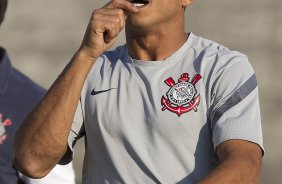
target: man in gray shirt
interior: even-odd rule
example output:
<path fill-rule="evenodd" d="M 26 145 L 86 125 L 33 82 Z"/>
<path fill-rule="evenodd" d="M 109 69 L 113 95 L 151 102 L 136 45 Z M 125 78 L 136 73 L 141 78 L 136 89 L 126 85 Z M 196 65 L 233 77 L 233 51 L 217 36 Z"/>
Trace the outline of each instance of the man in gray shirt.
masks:
<path fill-rule="evenodd" d="M 192 0 L 145 0 L 139 1 L 113 0 L 100 9 L 94 10 L 82 43 L 78 51 L 52 86 L 42 101 L 26 119 L 16 136 L 15 147 L 15 163 L 22 172 L 32 177 L 39 178 L 47 174 L 52 167 L 59 162 L 63 164 L 71 162 L 73 146 L 78 138 L 84 137 L 86 141 L 86 149 L 83 173 L 83 184 L 102 183 L 213 183 L 258 183 L 259 179 L 263 146 L 258 98 L 257 82 L 252 68 L 246 56 L 216 43 L 184 31 L 184 9 L 191 4 Z M 107 51 L 113 44 L 120 32 L 125 27 L 127 44 L 112 51 Z"/>

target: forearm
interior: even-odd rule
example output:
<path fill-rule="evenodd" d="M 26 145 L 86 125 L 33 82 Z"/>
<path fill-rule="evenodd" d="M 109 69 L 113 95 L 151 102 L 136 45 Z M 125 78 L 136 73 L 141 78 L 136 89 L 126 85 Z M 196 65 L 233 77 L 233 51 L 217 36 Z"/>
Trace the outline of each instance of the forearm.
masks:
<path fill-rule="evenodd" d="M 14 140 L 14 149 L 15 153 L 14 160 L 16 166 L 22 173 L 32 177 L 41 177 L 47 174 L 51 170 L 64 154 L 67 148 L 67 140 L 70 130 L 73 118 L 79 99 L 82 88 L 87 75 L 93 64 L 93 59 L 89 58 L 81 52 L 78 52 L 73 58 L 49 90 L 46 95 L 33 111 L 28 115 L 16 133 Z"/>
<path fill-rule="evenodd" d="M 17 167 L 22 173 L 31 177 L 41 177 L 47 174 L 58 161 L 59 161 L 66 151 L 67 147 L 67 140 L 73 118 L 79 99 L 84 82 L 97 57 L 110 48 L 114 43 L 120 31 L 124 28 L 126 16 L 124 10 L 128 13 L 135 13 L 140 10 L 129 1 L 111 1 L 102 8 L 93 11 L 92 15 L 87 28 L 80 50 L 73 58 L 52 86 L 46 95 L 36 108 L 27 117 L 21 126 L 18 130 L 14 140 L 14 144 L 15 156 L 14 161 Z"/>

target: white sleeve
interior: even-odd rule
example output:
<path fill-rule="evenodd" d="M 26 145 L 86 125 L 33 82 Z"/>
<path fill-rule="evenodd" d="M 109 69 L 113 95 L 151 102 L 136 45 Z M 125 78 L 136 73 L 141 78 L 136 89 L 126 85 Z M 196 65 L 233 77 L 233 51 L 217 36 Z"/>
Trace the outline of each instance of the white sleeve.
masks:
<path fill-rule="evenodd" d="M 239 56 L 231 57 L 222 62 L 214 81 L 212 92 L 213 98 L 212 97 L 211 116 L 210 115 L 214 149 L 221 143 L 227 140 L 234 139 L 240 139 L 256 143 L 263 149 L 262 133 L 260 112 L 258 92 L 258 84 L 253 70 L 247 58 L 247 57 L 240 55 Z"/>
<path fill-rule="evenodd" d="M 72 162 L 68 164 L 63 166 L 60 165 L 56 165 L 51 171 L 48 175 L 40 179 L 32 179 L 25 176 L 22 176 L 23 180 L 28 184 L 75 184 L 75 174 L 73 169 Z"/>

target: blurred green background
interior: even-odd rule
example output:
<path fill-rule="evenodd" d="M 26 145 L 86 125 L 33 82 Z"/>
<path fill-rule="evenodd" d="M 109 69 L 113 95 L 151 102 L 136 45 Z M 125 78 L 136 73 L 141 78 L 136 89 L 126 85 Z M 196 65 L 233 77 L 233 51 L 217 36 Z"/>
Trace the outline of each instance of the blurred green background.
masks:
<path fill-rule="evenodd" d="M 277 184 L 282 183 L 280 178 L 282 167 L 282 148 L 280 140 L 282 139 L 282 115 L 281 110 L 282 100 L 281 96 L 282 90 L 282 46 L 282 1 L 276 0 L 239 0 L 235 1 L 229 0 L 196 0 L 192 6 L 187 9 L 186 14 L 187 19 L 186 24 L 186 30 L 191 31 L 197 35 L 213 40 L 228 47 L 232 50 L 237 50 L 248 55 L 251 63 L 255 69 L 259 85 L 261 109 L 263 124 L 264 144 L 266 151 L 263 161 L 263 166 L 261 180 L 261 184 Z M 30 77 L 45 88 L 49 88 L 52 83 L 80 45 L 85 30 L 92 11 L 108 2 L 105 0 L 86 0 L 82 1 L 74 0 L 38 0 L 12 1 L 10 0 L 5 20 L 0 29 L 0 45 L 4 47 L 8 50 L 14 66 Z M 83 141 L 79 141 L 75 153 L 74 165 L 76 172 L 77 184 L 81 183 L 81 168 L 84 150 L 83 147 Z M 121 33 L 116 45 L 124 43 L 124 33 Z"/>

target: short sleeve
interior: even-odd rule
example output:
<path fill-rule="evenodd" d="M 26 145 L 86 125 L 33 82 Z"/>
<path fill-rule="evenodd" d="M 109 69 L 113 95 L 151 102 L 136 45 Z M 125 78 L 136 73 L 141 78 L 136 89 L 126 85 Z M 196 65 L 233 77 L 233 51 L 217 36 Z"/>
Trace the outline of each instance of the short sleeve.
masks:
<path fill-rule="evenodd" d="M 70 163 L 72 159 L 73 155 L 73 149 L 75 145 L 76 141 L 85 135 L 84 122 L 83 113 L 81 103 L 81 101 L 79 101 L 74 117 L 72 125 L 71 130 L 68 137 L 68 147 L 67 151 L 59 163 L 60 165 L 64 165 Z"/>
<path fill-rule="evenodd" d="M 244 140 L 256 143 L 263 149 L 262 133 L 260 112 L 257 80 L 253 70 L 247 58 L 243 55 L 231 56 L 222 57 L 221 65 L 218 69 L 213 85 L 211 93 L 212 93 L 212 99 L 210 117 L 214 148 L 215 148 L 221 143 L 227 140 L 236 139 Z"/>
<path fill-rule="evenodd" d="M 69 164 L 63 166 L 59 165 L 57 165 L 44 177 L 40 179 L 35 179 L 29 178 L 23 175 L 21 175 L 21 179 L 27 184 L 75 184 L 75 175 L 72 163 L 71 161 Z"/>

